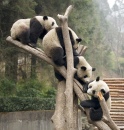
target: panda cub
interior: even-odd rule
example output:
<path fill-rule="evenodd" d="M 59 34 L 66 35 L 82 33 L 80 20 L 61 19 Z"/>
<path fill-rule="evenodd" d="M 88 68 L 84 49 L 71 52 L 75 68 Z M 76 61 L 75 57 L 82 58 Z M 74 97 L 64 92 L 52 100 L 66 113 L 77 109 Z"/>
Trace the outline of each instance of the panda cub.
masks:
<path fill-rule="evenodd" d="M 83 56 L 74 56 L 74 68 L 78 69 L 77 70 L 74 77 L 76 79 L 83 85 L 83 92 L 86 92 L 87 90 L 87 82 L 89 82 L 90 81 L 92 76 L 92 72 L 95 71 L 95 68 L 91 67 L 90 65 Z M 63 76 L 56 70 L 55 71 L 55 77 L 60 81 L 65 80 Z"/>
<path fill-rule="evenodd" d="M 111 106 L 111 98 L 108 85 L 102 80 L 100 80 L 100 77 L 97 77 L 96 80 L 93 81 L 88 84 L 88 88 L 87 92 L 90 96 L 91 94 L 91 98 L 90 100 L 86 100 L 81 102 L 80 105 L 85 108 L 90 108 L 90 117 L 92 121 L 97 121 L 101 120 L 103 116 L 103 112 L 99 102 L 97 94 L 99 93 L 97 92 L 101 92 L 105 100 L 109 110 L 110 112 Z"/>
<path fill-rule="evenodd" d="M 11 37 L 15 40 L 17 40 L 23 43 L 24 44 L 31 45 L 29 46 L 36 47 L 36 45 L 38 38 L 43 39 L 43 38 L 48 31 L 56 27 L 58 27 L 57 23 L 56 22 L 52 17 L 46 16 L 35 16 L 34 18 L 22 19 L 17 20 L 12 26 L 10 31 L 11 35 Z"/>
<path fill-rule="evenodd" d="M 43 49 L 47 56 L 51 58 L 56 65 L 61 66 L 65 65 L 65 61 L 64 57 L 66 56 L 65 51 L 64 41 L 62 32 L 62 28 L 61 27 L 57 27 L 57 28 L 50 30 L 47 34 L 43 39 Z M 81 42 L 81 38 L 78 38 L 78 37 L 74 31 L 72 29 L 68 28 L 71 42 L 72 46 L 73 52 L 74 55 L 78 55 L 76 51 L 76 50 L 78 47 L 78 43 Z"/>
<path fill-rule="evenodd" d="M 83 83 L 86 83 L 90 81 L 92 76 L 92 72 L 96 70 L 95 68 L 91 67 L 91 66 L 86 60 L 83 56 L 75 56 L 74 59 L 74 66 L 77 70 L 76 75 L 75 73 L 75 77 L 83 86 Z"/>

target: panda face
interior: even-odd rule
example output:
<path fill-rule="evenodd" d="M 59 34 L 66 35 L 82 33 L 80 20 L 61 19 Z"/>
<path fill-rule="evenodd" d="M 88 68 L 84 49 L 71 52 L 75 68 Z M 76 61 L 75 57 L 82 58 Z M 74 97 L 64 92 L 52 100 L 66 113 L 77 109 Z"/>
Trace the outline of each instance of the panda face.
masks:
<path fill-rule="evenodd" d="M 81 68 L 77 68 L 77 74 L 80 79 L 85 82 L 89 82 L 91 80 L 92 74 L 92 66 L 89 70 L 87 67 L 83 66 L 79 67 Z"/>
<path fill-rule="evenodd" d="M 51 17 L 47 16 L 43 16 L 44 23 L 43 21 L 45 29 L 48 31 L 56 27 L 58 27 L 57 23 L 56 23 L 55 19 L 54 19 Z"/>
<path fill-rule="evenodd" d="M 92 75 L 92 71 L 95 71 L 95 68 L 92 68 L 83 56 L 78 56 L 78 61 L 76 61 L 77 63 L 76 62 L 77 66 L 76 64 L 77 71 L 77 75 L 81 80 L 85 82 L 89 82 L 91 79 Z M 75 58 L 74 60 L 76 60 Z"/>
<path fill-rule="evenodd" d="M 97 79 L 90 83 L 89 82 L 87 93 L 92 96 L 97 97 L 98 97 L 98 92 L 101 92 L 102 94 L 103 95 L 107 93 L 108 91 L 109 93 L 109 88 L 107 84 L 103 81 L 98 78 L 100 77 L 97 77 Z"/>

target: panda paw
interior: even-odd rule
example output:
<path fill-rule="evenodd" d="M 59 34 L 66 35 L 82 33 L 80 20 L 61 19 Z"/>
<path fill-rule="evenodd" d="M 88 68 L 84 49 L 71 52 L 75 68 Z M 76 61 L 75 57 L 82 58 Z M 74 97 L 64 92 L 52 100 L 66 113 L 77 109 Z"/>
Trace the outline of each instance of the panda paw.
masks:
<path fill-rule="evenodd" d="M 36 44 L 30 43 L 28 43 L 29 46 L 35 48 L 36 48 Z"/>
<path fill-rule="evenodd" d="M 96 110 L 94 108 L 90 108 L 90 112 L 93 112 L 93 114 Z"/>

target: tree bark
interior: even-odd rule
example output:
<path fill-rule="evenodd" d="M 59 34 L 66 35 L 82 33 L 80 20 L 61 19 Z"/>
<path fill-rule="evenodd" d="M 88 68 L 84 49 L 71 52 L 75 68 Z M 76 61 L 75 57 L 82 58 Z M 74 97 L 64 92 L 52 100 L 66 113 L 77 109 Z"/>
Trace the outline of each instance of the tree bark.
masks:
<path fill-rule="evenodd" d="M 66 84 L 65 94 L 66 96 L 66 111 L 65 116 L 66 114 L 67 129 L 72 130 L 74 130 L 73 123 L 74 125 L 73 114 L 73 81 L 74 75 L 76 71 L 76 69 L 74 67 L 73 56 L 72 45 L 70 39 L 68 28 L 68 22 L 67 24 L 68 19 L 68 15 L 69 15 L 72 9 L 72 6 L 69 6 L 66 11 L 64 15 L 58 15 L 58 17 L 60 20 L 62 26 L 62 30 L 63 36 L 65 47 L 66 55 L 67 65 L 67 69 Z"/>
<path fill-rule="evenodd" d="M 103 121 L 113 130 L 119 130 L 119 129 L 110 116 L 110 114 L 107 106 L 105 100 L 102 95 L 100 91 L 98 95 L 101 107 L 102 107 L 104 117 L 103 115 Z"/>
<path fill-rule="evenodd" d="M 64 95 L 66 84 L 64 80 L 60 82 L 59 81 L 57 88 L 56 103 L 55 110 L 54 114 L 51 119 L 52 120 L 54 124 L 55 130 L 68 130 L 66 128 L 65 113 L 65 106 L 66 102 L 65 97 L 65 93 Z"/>
<path fill-rule="evenodd" d="M 73 126 L 74 130 L 79 130 L 78 123 L 78 98 L 76 94 L 75 93 L 74 91 L 74 96 L 73 100 L 74 98 L 73 103 Z"/>

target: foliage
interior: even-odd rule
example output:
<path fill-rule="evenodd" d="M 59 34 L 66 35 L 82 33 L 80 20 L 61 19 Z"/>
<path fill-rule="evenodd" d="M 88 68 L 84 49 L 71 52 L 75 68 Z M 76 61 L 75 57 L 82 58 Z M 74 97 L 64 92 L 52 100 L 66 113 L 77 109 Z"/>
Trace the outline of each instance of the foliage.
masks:
<path fill-rule="evenodd" d="M 45 84 L 41 82 L 37 81 L 39 80 L 29 79 L 28 81 L 24 82 L 19 82 L 16 84 L 13 82 L 7 79 L 2 79 L 0 83 L 0 100 L 1 104 L 0 105 L 0 111 L 2 112 L 7 111 L 5 112 L 14 111 L 18 111 L 35 110 L 50 110 L 54 109 L 55 99 L 55 95 L 56 91 L 55 88 L 51 87 L 45 89 Z"/>
<path fill-rule="evenodd" d="M 35 97 L 50 98 L 54 98 L 55 96 L 56 91 L 55 88 L 54 88 L 50 86 L 51 87 L 46 87 L 46 84 L 43 82 L 41 82 L 35 79 L 30 79 L 25 82 L 19 83 L 17 85 L 17 94 L 15 94 L 19 97 Z"/>
<path fill-rule="evenodd" d="M 82 44 L 87 46 L 88 48 L 87 53 L 86 51 L 85 56 L 88 61 L 91 65 L 92 66 L 96 68 L 95 74 L 96 76 L 99 75 L 106 77 L 113 76 L 110 74 L 112 70 L 116 74 L 115 69 L 116 71 L 119 65 L 114 66 L 115 68 L 113 69 L 114 60 L 113 55 L 111 55 L 113 51 L 112 47 L 110 45 L 112 42 L 113 44 L 113 39 L 117 36 L 118 38 L 118 35 L 114 35 L 114 37 L 110 39 L 111 35 L 110 30 L 111 29 L 110 22 L 106 20 L 111 11 L 107 2 L 107 0 L 95 0 L 91 1 L 87 0 L 82 0 L 84 1 L 78 0 L 76 1 L 72 0 L 72 1 L 74 5 L 74 10 L 71 15 L 70 19 L 71 23 L 71 27 L 78 33 L 79 37 L 80 37 L 83 39 Z M 116 30 L 112 33 L 116 32 L 117 29 L 114 29 Z M 118 45 L 117 43 L 115 46 Z"/>
<path fill-rule="evenodd" d="M 9 80 L 5 78 L 6 79 L 2 79 L 0 82 L 0 96 L 6 96 L 4 97 L 9 96 L 13 96 L 15 94 L 16 90 L 16 84 L 12 81 Z"/>
<path fill-rule="evenodd" d="M 46 90 L 42 91 L 42 97 L 47 98 L 55 98 L 56 90 L 55 88 L 51 87 Z"/>
<path fill-rule="evenodd" d="M 36 110 L 53 110 L 55 107 L 55 99 L 53 98 L 44 98 L 28 97 L 5 97 L 7 98 L 3 97 L 5 98 L 0 98 L 0 112 L 8 112 L 17 111 L 21 111 Z"/>

